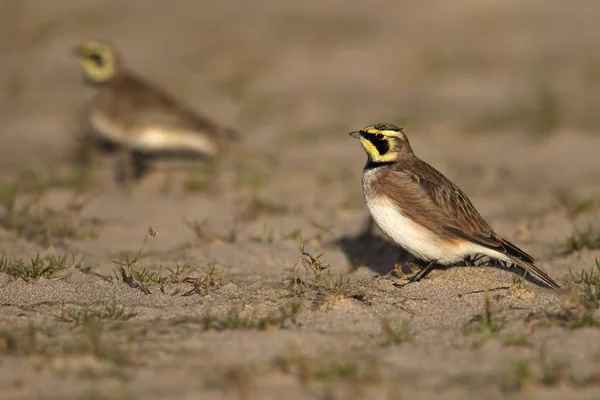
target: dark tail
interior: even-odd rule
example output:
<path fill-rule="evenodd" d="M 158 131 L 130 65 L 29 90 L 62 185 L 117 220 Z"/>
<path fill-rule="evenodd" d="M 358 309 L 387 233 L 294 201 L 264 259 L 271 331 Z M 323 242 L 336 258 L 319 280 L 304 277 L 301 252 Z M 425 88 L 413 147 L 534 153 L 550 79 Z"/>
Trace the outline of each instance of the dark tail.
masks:
<path fill-rule="evenodd" d="M 536 278 L 543 282 L 548 286 L 556 290 L 560 290 L 561 288 L 552 278 L 533 264 L 533 263 L 526 261 L 507 253 L 505 253 L 508 258 L 515 264 L 519 266 L 528 272 Z"/>

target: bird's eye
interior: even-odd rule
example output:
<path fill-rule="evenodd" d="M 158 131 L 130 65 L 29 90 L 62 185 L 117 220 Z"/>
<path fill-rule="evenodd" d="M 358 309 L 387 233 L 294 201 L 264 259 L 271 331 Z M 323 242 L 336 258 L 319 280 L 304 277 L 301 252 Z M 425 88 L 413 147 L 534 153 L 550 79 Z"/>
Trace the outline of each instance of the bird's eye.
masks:
<path fill-rule="evenodd" d="M 384 135 L 380 133 L 376 135 L 376 138 L 379 139 L 383 139 Z"/>

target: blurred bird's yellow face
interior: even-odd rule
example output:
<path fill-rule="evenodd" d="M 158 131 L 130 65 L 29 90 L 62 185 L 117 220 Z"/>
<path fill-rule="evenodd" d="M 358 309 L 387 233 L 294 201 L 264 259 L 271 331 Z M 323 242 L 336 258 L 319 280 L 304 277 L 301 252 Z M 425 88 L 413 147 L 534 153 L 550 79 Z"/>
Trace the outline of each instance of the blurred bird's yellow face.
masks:
<path fill-rule="evenodd" d="M 406 137 L 401 128 L 391 124 L 375 124 L 358 131 L 350 132 L 349 135 L 360 140 L 370 160 L 374 162 L 392 162 L 398 160 L 399 157 L 406 152 L 411 152 L 410 145 Z"/>
<path fill-rule="evenodd" d="M 103 83 L 113 78 L 118 73 L 119 63 L 117 52 L 113 46 L 105 43 L 90 41 L 76 47 L 75 54 L 78 59 L 84 75 L 85 79 L 93 83 Z"/>

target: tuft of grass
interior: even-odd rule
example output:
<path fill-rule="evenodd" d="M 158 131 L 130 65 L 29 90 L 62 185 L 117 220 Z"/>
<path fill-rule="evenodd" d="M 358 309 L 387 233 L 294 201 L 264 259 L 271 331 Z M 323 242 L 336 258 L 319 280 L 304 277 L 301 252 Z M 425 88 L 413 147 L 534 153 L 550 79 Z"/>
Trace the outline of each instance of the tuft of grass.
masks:
<path fill-rule="evenodd" d="M 231 308 L 226 314 L 220 316 L 216 316 L 208 314 L 201 318 L 204 329 L 220 331 L 227 330 L 264 330 L 270 328 L 283 328 L 288 321 L 294 324 L 296 323 L 296 317 L 299 312 L 302 304 L 298 302 L 291 302 L 290 304 L 280 307 L 278 311 L 274 312 L 262 317 L 250 316 L 243 316 L 238 308 Z"/>
<path fill-rule="evenodd" d="M 512 287 L 515 289 L 519 289 L 523 288 L 523 286 L 525 279 L 526 274 L 525 272 L 522 276 L 520 275 L 513 275 L 512 280 Z"/>
<path fill-rule="evenodd" d="M 274 243 L 276 234 L 275 235 L 275 230 L 272 226 L 265 225 L 263 228 L 263 233 L 260 235 L 253 235 L 250 237 L 250 241 L 257 243 L 269 244 L 273 244 Z"/>
<path fill-rule="evenodd" d="M 505 388 L 510 391 L 519 391 L 524 390 L 525 387 L 534 380 L 533 372 L 532 371 L 529 362 L 524 360 L 519 359 L 511 361 L 504 384 Z"/>
<path fill-rule="evenodd" d="M 529 337 L 529 336 L 525 334 L 522 334 L 518 335 L 509 335 L 504 338 L 503 346 L 530 346 Z"/>
<path fill-rule="evenodd" d="M 152 227 L 149 227 L 143 241 L 141 246 L 136 254 L 131 258 L 127 254 L 124 261 L 113 261 L 118 267 L 113 271 L 114 279 L 119 282 L 123 282 L 132 288 L 140 289 L 144 294 L 152 294 L 148 286 L 151 284 L 162 284 L 167 283 L 166 280 L 161 277 L 160 273 L 150 272 L 145 268 L 139 270 L 135 268 L 135 264 L 142 258 L 144 249 L 148 241 L 149 237 L 156 237 L 157 234 Z M 177 270 L 171 274 L 176 275 L 179 271 L 179 266 Z M 108 280 L 112 281 L 113 279 L 111 278 Z"/>
<path fill-rule="evenodd" d="M 83 355 L 89 355 L 104 362 L 100 367 L 102 371 L 98 371 L 98 367 L 92 367 L 89 371 L 83 370 L 78 372 L 96 375 L 101 372 L 119 376 L 124 372 L 119 368 L 129 365 L 134 361 L 133 354 L 127 347 L 130 343 L 129 338 L 125 346 L 120 341 L 107 343 L 102 336 L 104 328 L 98 319 L 89 318 L 84 320 L 79 324 L 69 329 L 69 334 L 67 340 L 61 335 L 57 335 L 55 331 L 50 331 L 30 325 L 26 328 L 15 328 L 11 330 L 0 330 L 0 356 L 6 354 L 16 356 L 42 356 L 50 358 L 62 356 Z"/>
<path fill-rule="evenodd" d="M 79 338 L 69 347 L 64 351 L 79 354 L 89 354 L 100 360 L 108 362 L 115 366 L 122 366 L 131 364 L 130 354 L 120 346 L 108 345 L 102 338 L 104 329 L 97 319 L 92 318 L 83 321 Z"/>
<path fill-rule="evenodd" d="M 242 186 L 249 187 L 256 190 L 260 189 L 267 185 L 269 181 L 269 175 L 264 171 L 259 169 L 253 168 L 247 165 L 241 165 L 241 164 L 236 167 L 236 171 L 237 175 L 236 182 L 238 186 Z"/>
<path fill-rule="evenodd" d="M 600 327 L 600 319 L 595 315 L 600 305 L 600 260 L 596 260 L 595 266 L 589 271 L 584 270 L 576 274 L 570 273 L 573 281 L 579 289 L 579 292 L 573 287 L 564 301 L 563 308 L 571 328 L 576 329 L 586 327 Z"/>
<path fill-rule="evenodd" d="M 44 206 L 44 189 L 33 185 L 33 188 L 27 188 L 27 181 L 20 184 L 5 184 L 0 187 L 0 227 L 13 232 L 18 236 L 49 247 L 58 240 L 71 239 L 83 240 L 97 237 L 97 229 L 102 225 L 100 220 L 93 218 L 80 218 L 85 203 L 76 197 L 70 200 L 63 209 L 55 209 Z"/>
<path fill-rule="evenodd" d="M 65 278 L 69 275 L 56 276 L 57 273 L 79 266 L 81 261 L 76 261 L 74 256 L 71 256 L 70 262 L 67 256 L 50 256 L 40 257 L 39 251 L 35 257 L 28 262 L 18 259 L 12 259 L 2 256 L 0 259 L 0 272 L 7 274 L 17 279 L 22 279 L 27 282 L 43 279 L 60 280 Z"/>
<path fill-rule="evenodd" d="M 64 310 L 61 313 L 57 318 L 59 321 L 64 322 L 79 324 L 87 323 L 92 320 L 101 320 L 124 321 L 128 320 L 136 315 L 135 313 L 126 312 L 124 305 L 123 305 L 114 301 L 109 305 L 107 305 L 100 309 L 92 309 L 87 307 Z"/>
<path fill-rule="evenodd" d="M 197 239 L 203 244 L 212 244 L 217 240 L 216 236 L 207 230 L 207 225 L 208 221 L 204 220 L 205 221 L 184 221 L 184 223 L 187 227 L 193 231 Z"/>
<path fill-rule="evenodd" d="M 208 228 L 208 220 L 199 221 L 195 220 L 193 221 L 184 221 L 184 224 L 191 230 L 192 230 L 197 239 L 203 244 L 212 244 L 220 240 L 227 243 L 235 243 L 237 240 L 237 228 L 232 228 L 228 234 L 222 235 L 216 234 Z"/>
<path fill-rule="evenodd" d="M 294 297 L 307 294 L 309 291 L 316 296 L 315 306 L 322 304 L 327 296 L 342 296 L 359 300 L 364 301 L 366 296 L 364 292 L 358 288 L 359 283 L 354 283 L 347 277 L 342 275 L 336 276 L 332 275 L 330 271 L 331 265 L 322 259 L 324 253 L 314 256 L 306 251 L 302 238 L 301 236 L 299 248 L 301 254 L 290 270 L 290 276 L 285 278 L 285 282 L 288 289 Z M 306 273 L 304 279 L 300 273 L 301 266 Z"/>
<path fill-rule="evenodd" d="M 557 190 L 555 193 L 557 200 L 559 208 L 566 211 L 567 215 L 571 218 L 575 218 L 578 216 L 589 212 L 598 206 L 598 201 L 593 198 L 579 198 L 574 196 L 570 191 L 566 190 Z"/>
<path fill-rule="evenodd" d="M 587 230 L 583 231 L 576 231 L 571 235 L 567 237 L 566 241 L 563 246 L 565 254 L 569 254 L 580 251 L 586 249 L 591 250 L 595 250 L 600 249 L 600 231 L 592 229 L 590 226 Z"/>
<path fill-rule="evenodd" d="M 8 354 L 13 355 L 33 355 L 38 354 L 40 347 L 37 340 L 38 328 L 32 325 L 29 325 L 24 332 L 21 328 L 17 331 L 11 331 L 4 329 L 0 329 L 0 355 Z"/>
<path fill-rule="evenodd" d="M 600 308 L 600 260 L 595 260 L 595 266 L 588 271 L 584 270 L 576 274 L 570 273 L 573 280 L 576 285 L 579 285 L 583 293 L 583 298 L 592 308 Z"/>
<path fill-rule="evenodd" d="M 222 286 L 221 271 L 217 270 L 215 265 L 210 264 L 203 269 L 205 273 L 203 276 L 196 278 L 187 277 L 182 281 L 191 285 L 192 285 L 192 289 L 191 289 L 182 295 L 189 296 L 195 294 L 205 296 Z"/>
<path fill-rule="evenodd" d="M 253 221 L 261 217 L 266 216 L 283 215 L 289 212 L 290 210 L 288 206 L 283 204 L 279 204 L 259 198 L 254 196 L 246 206 L 242 210 L 240 215 L 240 219 L 246 221 Z"/>
<path fill-rule="evenodd" d="M 491 308 L 489 291 L 487 292 L 485 298 L 485 308 L 484 313 L 476 316 L 467 323 L 463 329 L 464 334 L 468 335 L 473 334 L 479 334 L 484 341 L 493 337 L 503 328 L 504 324 L 503 320 L 493 315 Z"/>
<path fill-rule="evenodd" d="M 272 365 L 278 370 L 286 374 L 296 376 L 299 381 L 305 385 L 309 384 L 313 381 L 322 382 L 337 382 L 341 381 L 351 383 L 355 385 L 378 382 L 381 378 L 379 367 L 375 359 L 362 359 L 358 357 L 348 357 L 333 355 L 325 355 L 318 358 L 311 358 L 295 355 L 285 355 L 276 357 L 272 361 Z"/>
<path fill-rule="evenodd" d="M 380 323 L 382 334 L 382 339 L 380 343 L 381 347 L 390 347 L 395 345 L 399 345 L 405 342 L 409 339 L 411 335 L 409 327 L 406 321 L 402 323 L 400 327 L 392 327 L 388 319 L 381 319 Z"/>

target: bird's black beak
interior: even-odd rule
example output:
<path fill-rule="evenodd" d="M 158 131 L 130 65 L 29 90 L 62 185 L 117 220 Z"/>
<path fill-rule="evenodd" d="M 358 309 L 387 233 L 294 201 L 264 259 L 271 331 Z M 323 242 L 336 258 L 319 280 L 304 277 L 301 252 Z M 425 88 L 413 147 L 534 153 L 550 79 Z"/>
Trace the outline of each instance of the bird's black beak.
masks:
<path fill-rule="evenodd" d="M 349 135 L 354 138 L 361 139 L 363 138 L 363 135 L 361 131 L 352 131 L 354 132 L 350 132 Z"/>

